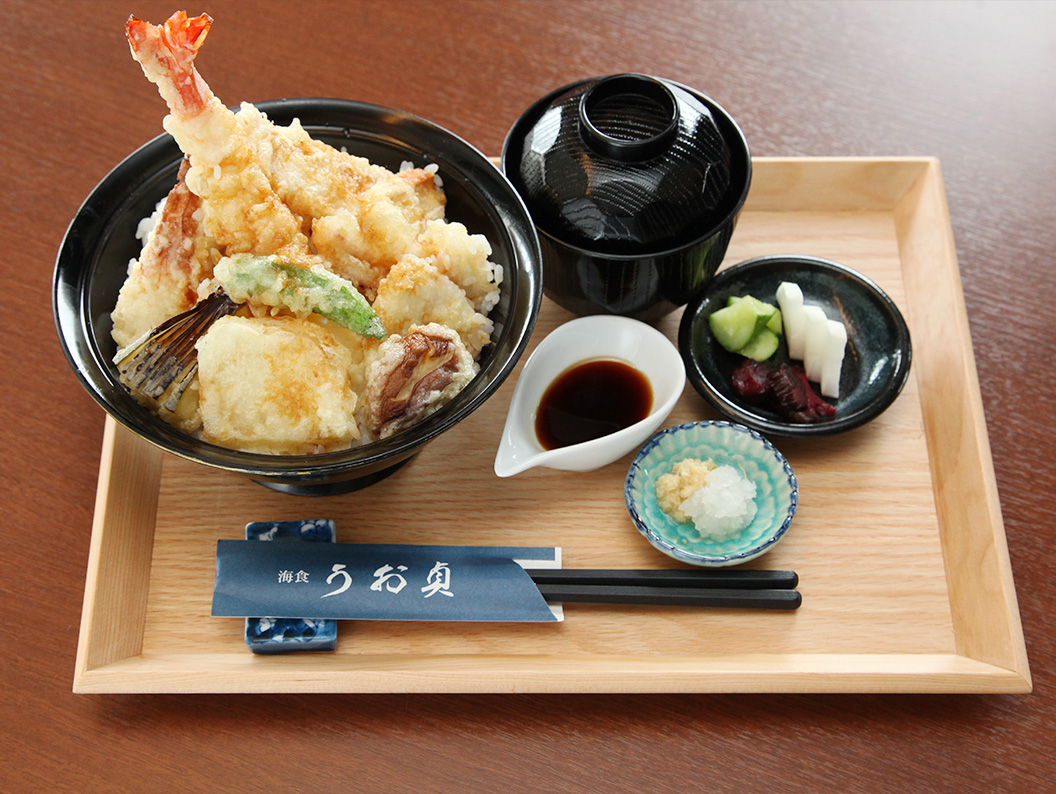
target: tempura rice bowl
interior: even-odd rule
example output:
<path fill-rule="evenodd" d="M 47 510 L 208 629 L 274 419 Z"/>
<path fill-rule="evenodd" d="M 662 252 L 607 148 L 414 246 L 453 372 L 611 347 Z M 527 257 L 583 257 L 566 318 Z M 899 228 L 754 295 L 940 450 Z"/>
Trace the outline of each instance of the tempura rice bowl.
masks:
<path fill-rule="evenodd" d="M 444 408 L 390 438 L 346 450 L 307 456 L 280 456 L 236 451 L 206 443 L 175 429 L 139 405 L 119 380 L 112 358 L 117 349 L 110 335 L 110 315 L 127 272 L 129 260 L 138 256 L 141 244 L 135 230 L 175 183 L 182 154 L 168 133 L 159 136 L 130 155 L 97 185 L 72 221 L 57 257 L 54 284 L 54 310 L 58 333 L 69 362 L 86 390 L 120 424 L 165 451 L 215 468 L 241 473 L 278 490 L 316 494 L 335 493 L 368 485 L 389 474 L 431 440 L 460 422 L 492 395 L 513 369 L 531 335 L 541 298 L 539 246 L 530 217 L 515 190 L 489 160 L 463 140 L 432 123 L 406 113 L 374 105 L 335 99 L 291 99 L 254 103 L 278 125 L 298 119 L 311 136 L 393 170 L 408 162 L 423 167 L 436 164 L 447 198 L 447 217 L 486 237 L 493 248 L 491 259 L 503 267 L 499 301 L 488 317 L 495 323 L 491 344 L 480 354 L 478 375 Z"/>

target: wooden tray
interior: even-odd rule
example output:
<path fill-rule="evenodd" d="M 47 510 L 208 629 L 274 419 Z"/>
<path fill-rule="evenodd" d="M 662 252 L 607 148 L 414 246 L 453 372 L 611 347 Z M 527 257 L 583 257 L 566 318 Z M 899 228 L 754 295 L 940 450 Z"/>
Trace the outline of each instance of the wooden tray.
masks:
<path fill-rule="evenodd" d="M 342 542 L 562 546 L 566 567 L 671 567 L 632 528 L 621 490 L 631 456 L 594 473 L 572 475 L 540 468 L 503 481 L 493 475 L 492 462 L 516 374 L 477 413 L 430 445 L 393 477 L 355 494 L 313 499 L 277 494 L 241 478 L 181 461 L 140 441 L 107 419 L 74 684 L 80 693 L 151 692 L 1028 692 L 1031 685 L 939 163 L 933 159 L 787 159 L 757 158 L 752 190 L 725 262 L 772 254 L 810 254 L 840 261 L 872 277 L 899 304 L 912 330 L 914 358 L 910 382 L 894 405 L 872 424 L 830 440 L 776 442 L 798 473 L 802 504 L 786 540 L 754 566 L 797 570 L 804 606 L 794 613 L 568 604 L 565 623 L 529 625 L 342 622 L 337 653 L 255 656 L 243 644 L 241 620 L 210 618 L 216 539 L 240 537 L 248 520 L 333 518 Z M 667 424 L 718 417 L 689 386 Z M 542 311 L 533 343 L 571 316 L 548 301 Z M 660 323 L 674 339 L 678 313 Z"/>

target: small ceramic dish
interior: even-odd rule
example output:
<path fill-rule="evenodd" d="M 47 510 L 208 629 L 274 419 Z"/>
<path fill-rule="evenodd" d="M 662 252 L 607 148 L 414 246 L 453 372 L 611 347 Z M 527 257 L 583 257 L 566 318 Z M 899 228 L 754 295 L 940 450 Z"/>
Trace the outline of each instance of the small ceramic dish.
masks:
<path fill-rule="evenodd" d="M 798 507 L 798 483 L 792 468 L 782 454 L 767 440 L 750 428 L 723 421 L 704 421 L 669 427 L 652 437 L 636 456 L 629 470 L 625 485 L 625 497 L 629 513 L 639 532 L 658 550 L 679 561 L 702 567 L 724 567 L 747 562 L 771 550 L 786 534 Z M 660 509 L 656 494 L 657 480 L 679 462 L 689 458 L 712 461 L 717 465 L 730 465 L 756 486 L 756 513 L 750 524 L 736 536 L 724 541 L 700 540 L 693 523 L 680 524 Z"/>
<path fill-rule="evenodd" d="M 679 345 L 690 382 L 702 397 L 725 417 L 771 436 L 798 437 L 831 435 L 854 429 L 874 419 L 890 406 L 907 382 L 911 360 L 911 341 L 907 324 L 893 301 L 871 280 L 842 264 L 814 257 L 792 256 L 772 256 L 745 261 L 717 274 L 706 290 L 687 306 L 680 324 Z M 777 306 L 776 290 L 783 280 L 799 284 L 806 303 L 820 304 L 830 318 L 843 320 L 849 338 L 840 379 L 840 398 L 828 401 L 837 409 L 835 415 L 813 424 L 793 423 L 770 409 L 745 403 L 731 386 L 731 375 L 744 358 L 725 350 L 713 337 L 707 320 L 713 312 L 725 306 L 729 297 L 749 295 Z M 777 365 L 790 361 L 783 337 L 780 347 L 767 363 Z"/>
<path fill-rule="evenodd" d="M 498 476 L 507 477 L 538 466 L 571 471 L 590 471 L 611 463 L 638 448 L 664 421 L 683 392 L 685 381 L 684 363 L 676 347 L 665 335 L 646 323 L 621 316 L 597 315 L 572 320 L 560 326 L 543 339 L 528 359 L 518 379 L 495 460 L 494 469 Z M 545 449 L 537 435 L 535 425 L 537 410 L 548 387 L 563 373 L 575 365 L 595 359 L 612 359 L 627 363 L 644 375 L 652 390 L 651 408 L 645 418 L 623 429 L 595 439 L 550 450 Z"/>

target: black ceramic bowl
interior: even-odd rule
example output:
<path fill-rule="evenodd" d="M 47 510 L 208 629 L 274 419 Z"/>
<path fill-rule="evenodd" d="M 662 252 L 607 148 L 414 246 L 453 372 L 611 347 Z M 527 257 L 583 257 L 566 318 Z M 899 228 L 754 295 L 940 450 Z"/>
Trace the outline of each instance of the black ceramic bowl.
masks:
<path fill-rule="evenodd" d="M 752 167 L 748 144 L 733 118 L 713 100 L 683 85 L 647 75 L 622 74 L 579 81 L 557 89 L 534 103 L 516 122 L 507 135 L 502 152 L 503 171 L 525 199 L 539 234 L 544 266 L 543 289 L 548 297 L 576 314 L 619 314 L 651 323 L 686 303 L 710 281 L 723 259 L 750 186 Z"/>
<path fill-rule="evenodd" d="M 767 435 L 789 437 L 829 436 L 856 428 L 874 419 L 891 405 L 907 382 L 911 361 L 911 342 L 908 328 L 897 306 L 874 282 L 842 264 L 814 257 L 774 256 L 744 261 L 717 274 L 704 293 L 687 305 L 679 328 L 679 345 L 687 370 L 687 378 L 700 395 L 724 416 Z M 811 425 L 789 422 L 775 411 L 745 403 L 731 386 L 731 375 L 744 358 L 725 350 L 713 337 L 708 322 L 709 315 L 726 306 L 728 297 L 750 295 L 776 306 L 776 290 L 783 280 L 799 284 L 806 302 L 821 305 L 829 317 L 842 319 L 849 337 L 840 378 L 840 398 L 830 401 L 836 409 L 836 414 Z M 790 361 L 783 338 L 779 349 L 767 363 L 776 365 Z"/>
<path fill-rule="evenodd" d="M 247 476 L 276 490 L 317 495 L 353 490 L 381 479 L 414 455 L 423 445 L 456 425 L 492 395 L 513 369 L 531 336 L 541 299 L 540 258 L 537 238 L 525 206 L 514 189 L 489 160 L 465 141 L 425 120 L 400 111 L 352 101 L 304 98 L 261 102 L 256 105 L 279 125 L 298 119 L 311 136 L 395 170 L 406 160 L 420 166 L 437 163 L 447 198 L 447 217 L 465 224 L 471 233 L 485 234 L 493 249 L 492 260 L 504 266 L 500 301 L 490 314 L 495 324 L 491 345 L 481 353 L 479 374 L 450 404 L 412 427 L 389 438 L 349 450 L 310 456 L 275 456 L 230 450 L 200 441 L 173 428 L 140 406 L 119 382 L 112 358 L 116 352 L 109 319 L 130 260 L 140 254 L 135 229 L 174 185 L 182 155 L 173 139 L 164 133 L 128 156 L 89 195 L 70 225 L 57 256 L 54 280 L 53 306 L 58 333 L 69 362 L 87 391 L 115 420 L 150 443 L 186 459 Z"/>

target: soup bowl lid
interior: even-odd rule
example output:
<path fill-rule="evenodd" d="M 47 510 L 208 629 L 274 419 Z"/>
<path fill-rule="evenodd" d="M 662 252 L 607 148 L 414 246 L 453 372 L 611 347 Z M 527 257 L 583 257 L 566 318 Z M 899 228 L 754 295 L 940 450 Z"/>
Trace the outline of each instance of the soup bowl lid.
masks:
<path fill-rule="evenodd" d="M 602 254 L 647 254 L 688 245 L 722 223 L 741 191 L 738 165 L 749 157 L 743 135 L 724 110 L 705 96 L 677 83 L 647 75 L 628 73 L 585 80 L 560 88 L 534 103 L 511 128 L 503 147 L 503 169 L 524 199 L 539 230 L 568 245 Z"/>

